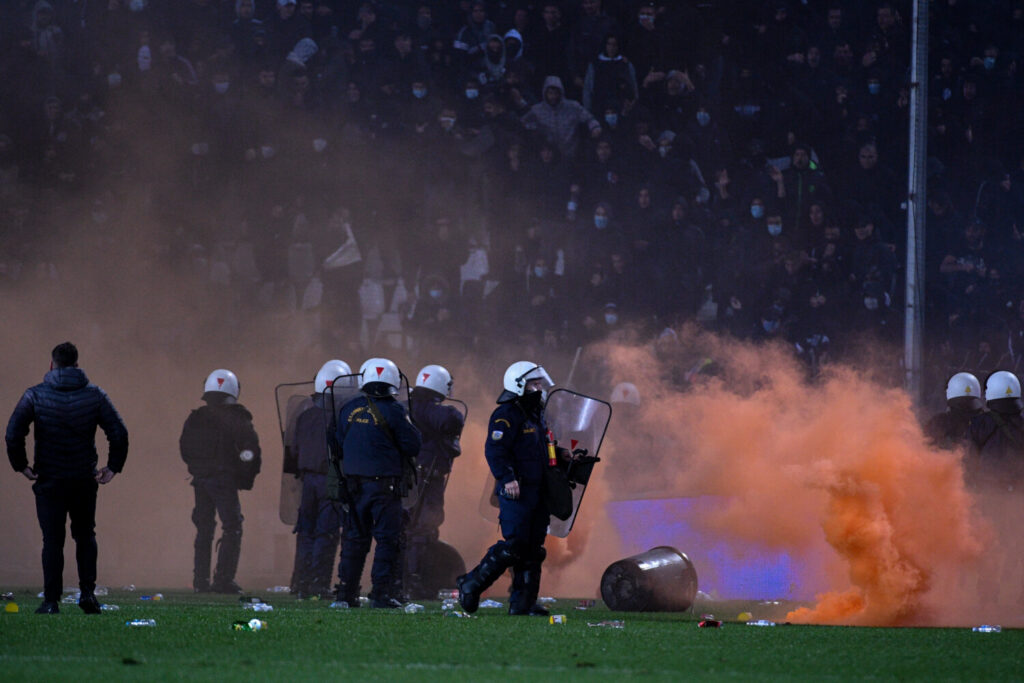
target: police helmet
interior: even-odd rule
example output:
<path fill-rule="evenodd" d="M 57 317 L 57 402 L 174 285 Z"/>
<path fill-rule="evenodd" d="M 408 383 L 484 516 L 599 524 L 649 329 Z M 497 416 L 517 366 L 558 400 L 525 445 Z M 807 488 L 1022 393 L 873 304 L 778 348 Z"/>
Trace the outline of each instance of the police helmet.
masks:
<path fill-rule="evenodd" d="M 240 384 L 236 376 L 232 371 L 224 369 L 217 369 L 208 375 L 205 381 L 204 388 L 204 393 L 216 392 L 225 394 L 235 399 L 239 398 L 240 388 Z"/>
<path fill-rule="evenodd" d="M 610 402 L 614 404 L 617 403 L 622 403 L 636 406 L 640 406 L 640 394 L 635 384 L 628 382 L 622 382 L 614 386 L 610 398 Z"/>
<path fill-rule="evenodd" d="M 368 394 L 380 396 L 397 394 L 401 383 L 401 374 L 396 364 L 390 360 L 382 358 L 371 358 L 364 362 L 360 368 L 358 388 Z"/>
<path fill-rule="evenodd" d="M 985 396 L 988 407 L 996 412 L 1010 414 L 1020 412 L 1022 407 L 1020 382 L 1016 375 L 1007 371 L 998 371 L 990 375 L 986 382 Z"/>
<path fill-rule="evenodd" d="M 314 382 L 314 388 L 316 393 L 324 393 L 328 387 L 332 387 L 337 379 L 341 377 L 351 375 L 351 369 L 349 365 L 343 361 L 335 359 L 327 362 L 321 367 L 316 376 Z"/>
<path fill-rule="evenodd" d="M 416 381 L 416 387 L 422 387 L 433 391 L 444 396 L 450 396 L 451 389 L 453 381 L 451 375 L 447 369 L 440 365 L 432 364 L 424 367 L 419 371 Z"/>
<path fill-rule="evenodd" d="M 947 404 L 952 408 L 965 408 L 973 411 L 981 409 L 983 405 L 981 385 L 976 376 L 967 372 L 960 372 L 953 375 L 947 382 L 946 393 Z"/>
<path fill-rule="evenodd" d="M 527 361 L 519 361 L 510 365 L 505 372 L 503 382 L 504 390 L 517 396 L 523 396 L 527 382 L 539 379 L 544 381 L 548 387 L 554 387 L 554 382 L 541 365 Z"/>

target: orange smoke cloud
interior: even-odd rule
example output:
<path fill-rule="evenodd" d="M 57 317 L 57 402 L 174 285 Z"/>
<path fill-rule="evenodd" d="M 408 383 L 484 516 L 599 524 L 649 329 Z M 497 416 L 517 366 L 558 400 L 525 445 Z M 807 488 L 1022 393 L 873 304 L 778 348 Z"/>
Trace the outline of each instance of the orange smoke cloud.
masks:
<path fill-rule="evenodd" d="M 787 618 L 796 622 L 887 625 L 935 623 L 940 598 L 936 586 L 948 586 L 982 551 L 958 455 L 928 448 L 906 393 L 882 386 L 849 367 L 835 367 L 816 383 L 808 383 L 796 362 L 782 347 L 753 347 L 685 329 L 679 341 L 650 348 L 608 347 L 605 351 L 614 378 L 646 387 L 642 409 L 633 417 L 629 438 L 635 442 L 646 435 L 648 451 L 613 480 L 619 496 L 634 497 L 637 492 L 715 496 L 721 504 L 689 522 L 698 529 L 736 545 L 787 552 L 799 559 L 824 558 L 828 576 L 804 576 L 809 585 L 830 585 L 814 607 L 793 611 Z M 698 376 L 687 390 L 665 379 L 667 368 L 690 366 L 702 356 L 714 359 L 712 376 Z"/>

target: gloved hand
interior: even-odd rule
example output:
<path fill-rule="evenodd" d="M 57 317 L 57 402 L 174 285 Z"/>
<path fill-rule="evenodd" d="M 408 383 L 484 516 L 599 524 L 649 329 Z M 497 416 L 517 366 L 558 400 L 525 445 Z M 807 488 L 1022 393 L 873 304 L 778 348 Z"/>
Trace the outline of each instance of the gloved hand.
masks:
<path fill-rule="evenodd" d="M 584 448 L 573 450 L 573 460 L 574 464 L 592 464 L 600 461 L 600 458 L 596 456 L 588 456 L 589 451 Z"/>

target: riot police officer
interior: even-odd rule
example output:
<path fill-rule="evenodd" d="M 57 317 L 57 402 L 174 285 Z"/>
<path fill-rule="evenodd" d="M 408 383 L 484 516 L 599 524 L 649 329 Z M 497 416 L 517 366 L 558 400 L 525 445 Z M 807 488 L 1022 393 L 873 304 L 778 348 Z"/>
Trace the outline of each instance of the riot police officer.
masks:
<path fill-rule="evenodd" d="M 324 405 L 328 402 L 325 393 L 330 388 L 338 399 L 342 383 L 350 382 L 351 369 L 343 360 L 330 360 L 323 365 L 315 376 L 312 404 L 296 417 L 293 439 L 291 445 L 302 484 L 302 491 L 297 520 L 294 530 L 296 534 L 296 553 L 294 575 L 295 589 L 299 598 L 328 594 L 340 536 L 341 512 L 336 503 L 327 498 L 328 439 L 334 440 L 335 425 L 330 417 L 331 406 Z"/>
<path fill-rule="evenodd" d="M 1024 558 L 1024 544 L 1021 540 L 1018 524 L 1024 510 L 1020 489 L 1024 482 L 1024 418 L 1022 414 L 1021 385 L 1016 375 L 1007 371 L 996 371 L 986 379 L 985 392 L 987 411 L 978 415 L 971 421 L 970 430 L 975 450 L 965 461 L 966 478 L 969 485 L 976 493 L 979 506 L 984 515 L 992 522 L 998 536 L 999 551 L 994 554 L 996 566 L 990 567 L 979 576 L 978 586 L 982 600 L 991 604 L 998 599 L 998 590 L 1003 585 L 1013 583 Z M 1024 603 L 1024 593 L 1017 598 Z"/>
<path fill-rule="evenodd" d="M 397 593 L 400 576 L 400 542 L 403 510 L 401 500 L 409 483 L 403 481 L 406 473 L 414 470 L 421 443 L 420 432 L 410 421 L 406 410 L 395 398 L 401 383 L 401 372 L 391 360 L 372 357 L 361 365 L 358 381 L 361 394 L 345 404 L 338 417 L 337 440 L 341 447 L 341 463 L 349 500 L 343 524 L 344 530 L 336 599 L 355 607 L 359 605 L 359 583 L 372 538 L 376 546 L 371 572 L 372 588 L 369 597 L 373 607 L 392 608 L 401 606 Z"/>
<path fill-rule="evenodd" d="M 411 397 L 411 416 L 422 433 L 422 445 L 418 458 L 418 496 L 411 506 L 406 531 L 405 566 L 405 589 L 413 598 L 422 594 L 421 574 L 427 561 L 430 545 L 438 541 L 440 527 L 444 520 L 444 494 L 453 459 L 461 454 L 460 439 L 465 420 L 462 412 L 452 405 L 442 403 L 450 394 L 453 381 L 450 372 L 441 365 L 432 364 L 420 369 Z"/>
<path fill-rule="evenodd" d="M 958 372 L 949 378 L 946 389 L 947 410 L 932 417 L 925 426 L 925 433 L 936 446 L 949 449 L 968 444 L 969 438 L 969 430 L 971 419 L 983 410 L 983 402 L 981 386 L 976 376 L 967 372 Z"/>
<path fill-rule="evenodd" d="M 240 554 L 243 518 L 238 494 L 238 490 L 251 490 L 261 463 L 259 440 L 253 426 L 251 413 L 237 401 L 240 390 L 239 380 L 230 370 L 218 369 L 209 374 L 205 382 L 202 399 L 206 404 L 191 412 L 184 425 L 179 444 L 182 459 L 187 464 L 195 494 L 195 506 L 191 517 L 196 527 L 193 587 L 196 592 L 241 593 L 241 589 L 234 580 Z M 216 514 L 220 518 L 222 530 L 216 567 L 211 585 L 210 568 Z"/>
<path fill-rule="evenodd" d="M 495 480 L 500 512 L 499 519 L 503 539 L 494 544 L 475 568 L 457 579 L 460 604 L 467 613 L 475 612 L 479 605 L 480 594 L 509 568 L 513 569 L 509 613 L 515 615 L 547 615 L 547 610 L 537 605 L 541 568 L 546 555 L 544 546 L 550 514 L 543 496 L 543 474 L 549 458 L 549 436 L 543 413 L 546 389 L 554 385 L 545 369 L 533 362 L 519 361 L 509 366 L 504 375 L 504 389 L 490 418 L 484 455 Z"/>

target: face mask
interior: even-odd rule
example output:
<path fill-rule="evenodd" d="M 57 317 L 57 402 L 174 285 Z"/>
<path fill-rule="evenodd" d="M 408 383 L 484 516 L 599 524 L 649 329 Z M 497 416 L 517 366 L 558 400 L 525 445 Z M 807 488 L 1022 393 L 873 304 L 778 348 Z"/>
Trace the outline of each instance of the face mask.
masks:
<path fill-rule="evenodd" d="M 260 151 L 263 158 L 268 159 L 272 158 L 275 154 L 275 150 L 274 147 L 267 145 L 261 146 Z"/>
<path fill-rule="evenodd" d="M 700 126 L 707 126 L 710 122 L 711 118 L 709 112 L 700 111 L 696 113 L 696 117 L 697 121 Z"/>
<path fill-rule="evenodd" d="M 605 313 L 604 318 L 607 325 L 613 325 L 617 323 L 618 319 L 617 314 L 613 313 Z"/>
<path fill-rule="evenodd" d="M 130 11 L 135 12 L 140 12 L 145 9 L 147 3 L 146 0 L 130 0 L 129 7 Z"/>
<path fill-rule="evenodd" d="M 423 99 L 427 94 L 427 90 L 418 88 L 412 91 L 414 96 L 418 99 Z"/>
<path fill-rule="evenodd" d="M 534 267 L 534 273 L 535 277 L 539 278 L 543 278 L 546 274 L 546 268 L 540 267 Z"/>
<path fill-rule="evenodd" d="M 866 309 L 872 311 L 877 310 L 879 305 L 878 299 L 874 297 L 864 297 L 864 304 Z"/>
<path fill-rule="evenodd" d="M 607 216 L 595 215 L 594 218 L 594 224 L 597 229 L 605 229 L 608 225 L 609 220 Z"/>
<path fill-rule="evenodd" d="M 529 412 L 536 411 L 540 409 L 546 399 L 546 391 L 542 390 L 524 393 L 522 397 L 519 400 L 523 408 Z"/>
<path fill-rule="evenodd" d="M 479 95 L 479 91 L 475 89 L 465 89 L 465 95 L 467 99 L 472 100 L 476 99 Z"/>
<path fill-rule="evenodd" d="M 769 334 L 773 334 L 777 332 L 780 326 L 780 322 L 777 320 L 762 320 L 762 327 L 765 332 Z"/>
<path fill-rule="evenodd" d="M 767 224 L 767 230 L 771 236 L 777 236 L 781 234 L 782 230 L 782 225 L 777 223 Z"/>
<path fill-rule="evenodd" d="M 871 95 L 876 95 L 880 93 L 881 87 L 880 83 L 868 83 L 868 90 Z"/>
<path fill-rule="evenodd" d="M 150 70 L 152 61 L 152 54 L 148 45 L 140 46 L 137 56 L 137 61 L 138 69 L 143 72 Z"/>
<path fill-rule="evenodd" d="M 205 142 L 200 142 L 198 143 L 194 143 L 191 147 L 191 151 L 193 155 L 198 156 L 203 156 L 207 154 L 209 150 L 209 145 Z"/>
<path fill-rule="evenodd" d="M 604 118 L 608 125 L 612 127 L 616 127 L 618 120 L 618 115 L 613 113 L 611 114 L 605 114 Z"/>
<path fill-rule="evenodd" d="M 991 70 L 995 67 L 996 59 L 992 57 L 985 57 L 983 61 L 984 67 L 987 70 Z"/>
<path fill-rule="evenodd" d="M 662 158 L 666 158 L 671 150 L 671 147 L 667 146 L 663 146 L 658 149 L 659 154 Z"/>
<path fill-rule="evenodd" d="M 122 78 L 120 74 L 116 72 L 108 74 L 108 86 L 111 88 L 115 88 L 119 87 L 122 81 Z"/>
<path fill-rule="evenodd" d="M 228 91 L 230 84 L 229 82 L 218 82 L 214 84 L 214 90 L 219 94 L 224 94 Z"/>
<path fill-rule="evenodd" d="M 647 14 L 642 14 L 638 16 L 639 23 L 645 27 L 652 27 L 655 21 L 655 17 Z"/>
<path fill-rule="evenodd" d="M 764 215 L 765 210 L 763 206 L 759 205 L 752 205 L 750 208 L 750 212 L 751 216 L 755 219 L 761 219 Z"/>
<path fill-rule="evenodd" d="M 452 129 L 455 122 L 455 118 L 444 117 L 439 119 L 441 125 L 443 129 L 447 131 Z"/>
<path fill-rule="evenodd" d="M 430 289 L 429 292 L 429 296 L 433 299 L 437 300 L 441 298 L 443 291 L 438 289 Z"/>
<path fill-rule="evenodd" d="M 575 213 L 578 209 L 578 203 L 575 201 L 569 201 L 567 204 L 567 210 L 570 212 Z"/>
<path fill-rule="evenodd" d="M 747 118 L 755 116 L 760 110 L 760 105 L 741 105 L 735 107 L 734 110 L 741 116 Z"/>
<path fill-rule="evenodd" d="M 944 88 L 942 92 L 942 98 L 944 101 L 948 101 L 952 96 L 952 92 L 950 88 Z"/>
<path fill-rule="evenodd" d="M 318 138 L 313 140 L 313 147 L 316 153 L 321 153 L 326 149 L 327 145 L 327 141 L 322 138 Z"/>

